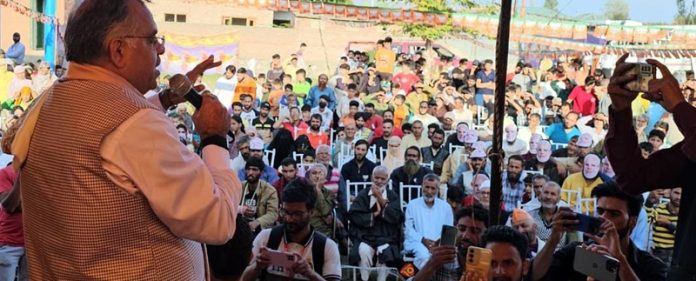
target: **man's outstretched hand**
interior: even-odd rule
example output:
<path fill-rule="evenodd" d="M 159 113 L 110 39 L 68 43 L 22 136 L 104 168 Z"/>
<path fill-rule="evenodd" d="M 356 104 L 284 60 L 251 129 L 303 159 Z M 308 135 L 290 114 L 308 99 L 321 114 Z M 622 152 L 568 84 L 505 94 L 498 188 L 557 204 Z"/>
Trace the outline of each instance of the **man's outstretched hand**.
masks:
<path fill-rule="evenodd" d="M 638 76 L 634 73 L 628 73 L 634 66 L 633 64 L 627 63 L 625 61 L 629 54 L 627 52 L 617 60 L 614 71 L 607 89 L 608 94 L 609 93 L 612 104 L 611 106 L 617 111 L 621 111 L 630 108 L 633 100 L 637 97 L 638 93 L 630 91 L 625 88 L 626 84 L 636 80 Z"/>

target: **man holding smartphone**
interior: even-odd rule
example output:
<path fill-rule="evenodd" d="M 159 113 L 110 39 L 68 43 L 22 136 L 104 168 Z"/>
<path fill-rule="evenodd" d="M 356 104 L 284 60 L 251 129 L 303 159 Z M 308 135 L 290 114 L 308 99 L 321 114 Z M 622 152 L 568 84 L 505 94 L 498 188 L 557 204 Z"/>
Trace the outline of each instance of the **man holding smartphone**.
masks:
<path fill-rule="evenodd" d="M 631 103 L 639 93 L 626 90 L 626 85 L 636 80 L 636 75 L 626 74 L 636 65 L 625 63 L 628 53 L 617 61 L 615 72 L 608 87 L 611 100 L 609 129 L 605 143 L 608 155 L 616 174 L 616 181 L 623 190 L 632 194 L 637 194 L 659 188 L 683 187 L 682 202 L 679 214 L 678 224 L 669 280 L 691 280 L 696 278 L 696 259 L 690 256 L 696 248 L 696 240 L 688 239 L 685 234 L 696 232 L 696 224 L 691 222 L 696 210 L 692 205 L 695 195 L 690 189 L 696 185 L 696 177 L 692 176 L 696 168 L 696 126 L 696 109 L 688 104 L 682 94 L 679 84 L 667 67 L 655 60 L 646 61 L 658 69 L 664 78 L 650 80 L 648 93 L 644 93 L 643 97 L 661 105 L 669 112 L 673 114 L 674 119 L 685 139 L 668 149 L 659 150 L 645 159 L 641 157 L 636 134 L 631 122 L 632 116 Z"/>
<path fill-rule="evenodd" d="M 588 251 L 612 257 L 619 261 L 618 278 L 623 281 L 634 280 L 648 280 L 655 281 L 666 280 L 667 272 L 667 265 L 647 252 L 638 249 L 630 239 L 630 233 L 637 223 L 637 218 L 642 206 L 642 197 L 629 195 L 620 190 L 614 182 L 599 185 L 592 192 L 592 196 L 597 198 L 597 214 L 602 221 L 598 233 L 584 233 L 592 240 L 586 243 Z M 552 221 L 553 228 L 551 236 L 545 245 L 533 261 L 531 272 L 531 281 L 548 280 L 558 281 L 562 280 L 587 281 L 587 276 L 574 270 L 575 256 L 576 247 L 582 243 L 578 242 L 571 243 L 555 252 L 563 233 L 576 231 L 580 221 L 575 213 L 566 207 L 561 207 L 557 212 Z"/>

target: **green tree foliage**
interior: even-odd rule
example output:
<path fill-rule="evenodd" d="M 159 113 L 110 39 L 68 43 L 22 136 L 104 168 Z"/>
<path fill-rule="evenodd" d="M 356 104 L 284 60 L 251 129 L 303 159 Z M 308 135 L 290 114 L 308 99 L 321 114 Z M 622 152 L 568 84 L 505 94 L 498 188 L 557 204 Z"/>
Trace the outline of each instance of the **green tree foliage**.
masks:
<path fill-rule="evenodd" d="M 544 7 L 548 9 L 550 9 L 554 11 L 557 11 L 558 7 L 558 0 L 545 0 L 544 3 Z"/>
<path fill-rule="evenodd" d="M 608 0 L 605 4 L 605 13 L 606 17 L 612 20 L 627 20 L 629 16 L 629 3 L 625 0 Z"/>
<path fill-rule="evenodd" d="M 419 11 L 426 12 L 445 13 L 449 14 L 453 13 L 457 10 L 473 8 L 477 5 L 474 0 L 409 0 L 410 3 L 414 5 L 415 9 Z M 430 26 L 422 24 L 403 23 L 403 31 L 413 37 L 421 38 L 427 41 L 439 39 L 445 37 L 453 31 L 452 21 L 448 19 L 448 22 L 438 26 Z"/>
<path fill-rule="evenodd" d="M 691 25 L 696 24 L 696 0 L 676 0 L 678 9 L 677 14 L 675 17 L 675 24 L 687 25 Z"/>

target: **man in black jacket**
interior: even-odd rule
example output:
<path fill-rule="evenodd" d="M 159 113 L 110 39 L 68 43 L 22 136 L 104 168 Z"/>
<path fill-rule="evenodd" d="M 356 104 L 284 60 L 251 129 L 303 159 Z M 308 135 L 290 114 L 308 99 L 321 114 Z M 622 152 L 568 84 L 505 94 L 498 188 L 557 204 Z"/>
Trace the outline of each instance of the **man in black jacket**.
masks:
<path fill-rule="evenodd" d="M 376 166 L 372 173 L 372 187 L 361 190 L 353 202 L 348 213 L 350 235 L 353 245 L 349 254 L 349 262 L 354 265 L 358 265 L 362 268 L 368 268 L 380 264 L 392 266 L 391 262 L 398 260 L 400 255 L 398 250 L 400 229 L 404 217 L 400 205 L 398 195 L 387 188 L 388 176 L 388 169 L 383 166 Z M 361 270 L 361 280 L 368 280 L 370 273 L 366 270 Z"/>

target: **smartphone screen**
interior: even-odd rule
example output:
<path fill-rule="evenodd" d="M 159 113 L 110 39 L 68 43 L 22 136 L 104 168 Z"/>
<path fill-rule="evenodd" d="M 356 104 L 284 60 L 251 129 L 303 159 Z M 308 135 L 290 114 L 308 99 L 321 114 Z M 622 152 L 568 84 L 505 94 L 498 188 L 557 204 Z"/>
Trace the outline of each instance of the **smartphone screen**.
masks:
<path fill-rule="evenodd" d="M 576 217 L 579 223 L 573 227 L 577 229 L 577 230 L 585 233 L 594 234 L 599 234 L 602 222 L 599 218 L 577 213 Z"/>
<path fill-rule="evenodd" d="M 456 238 L 457 234 L 457 230 L 454 226 L 443 225 L 441 235 L 440 241 L 440 245 L 447 246 L 455 246 Z"/>

